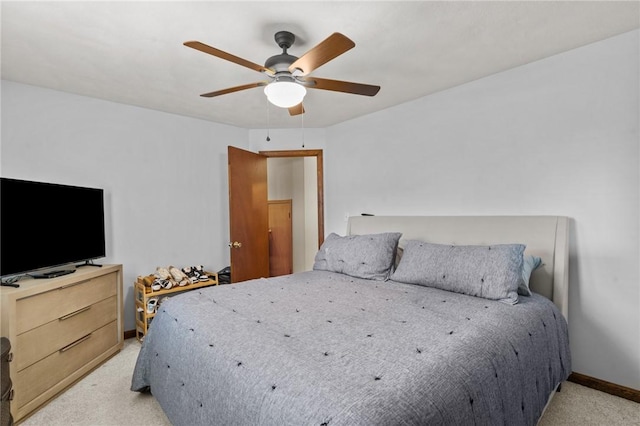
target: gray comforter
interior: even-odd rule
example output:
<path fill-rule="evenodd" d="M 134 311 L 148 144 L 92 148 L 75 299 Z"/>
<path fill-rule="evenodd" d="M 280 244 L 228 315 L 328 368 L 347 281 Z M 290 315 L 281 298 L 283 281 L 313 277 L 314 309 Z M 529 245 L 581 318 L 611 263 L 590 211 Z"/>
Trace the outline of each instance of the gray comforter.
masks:
<path fill-rule="evenodd" d="M 329 272 L 313 271 L 276 278 L 254 280 L 237 284 L 199 289 L 175 296 L 163 303 L 146 336 L 133 374 L 131 390 L 152 392 L 174 425 L 465 425 L 536 425 L 551 391 L 571 373 L 567 323 L 554 305 L 542 296 L 521 297 L 520 303 L 512 305 L 410 284 L 364 280 Z"/>

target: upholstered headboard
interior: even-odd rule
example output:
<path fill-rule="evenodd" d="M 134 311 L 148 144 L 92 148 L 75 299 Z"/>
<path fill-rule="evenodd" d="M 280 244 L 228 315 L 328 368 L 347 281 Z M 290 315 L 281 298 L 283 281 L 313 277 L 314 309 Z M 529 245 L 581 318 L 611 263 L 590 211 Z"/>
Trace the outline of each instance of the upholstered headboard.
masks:
<path fill-rule="evenodd" d="M 464 245 L 481 245 L 518 243 L 526 245 L 525 253 L 538 256 L 542 259 L 542 265 L 533 272 L 530 281 L 530 289 L 552 300 L 568 320 L 568 265 L 569 257 L 568 238 L 569 226 L 567 217 L 557 216 L 354 216 L 349 218 L 347 232 L 350 236 L 386 232 L 402 232 L 401 245 L 403 240 L 414 239 L 432 243 Z"/>

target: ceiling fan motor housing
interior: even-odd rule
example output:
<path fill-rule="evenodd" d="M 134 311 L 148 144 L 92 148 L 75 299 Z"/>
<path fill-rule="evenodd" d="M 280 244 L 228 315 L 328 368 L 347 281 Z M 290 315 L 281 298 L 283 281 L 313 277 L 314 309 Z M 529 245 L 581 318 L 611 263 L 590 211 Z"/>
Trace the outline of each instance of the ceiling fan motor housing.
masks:
<path fill-rule="evenodd" d="M 287 31 L 280 31 L 275 34 L 274 38 L 279 47 L 283 49 L 283 53 L 272 56 L 265 61 L 265 68 L 271 69 L 277 73 L 288 71 L 289 66 L 299 58 L 288 54 L 287 49 L 291 47 L 295 41 L 295 35 Z"/>
<path fill-rule="evenodd" d="M 271 69 L 276 73 L 288 71 L 289 66 L 298 59 L 297 57 L 290 55 L 286 53 L 281 54 L 272 56 L 266 60 L 265 64 L 265 68 Z"/>

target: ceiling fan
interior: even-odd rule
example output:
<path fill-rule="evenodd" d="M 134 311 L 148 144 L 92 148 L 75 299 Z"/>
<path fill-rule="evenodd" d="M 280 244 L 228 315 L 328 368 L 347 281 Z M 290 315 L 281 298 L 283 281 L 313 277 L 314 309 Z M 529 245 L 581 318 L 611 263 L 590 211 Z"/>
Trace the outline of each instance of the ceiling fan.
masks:
<path fill-rule="evenodd" d="M 197 41 L 186 41 L 184 45 L 265 74 L 268 80 L 251 83 L 202 94 L 203 97 L 213 97 L 257 87 L 265 87 L 264 91 L 270 103 L 283 108 L 288 108 L 290 115 L 296 115 L 304 113 L 302 102 L 308 88 L 334 91 L 369 96 L 374 96 L 380 91 L 380 86 L 314 77 L 308 76 L 311 72 L 354 47 L 355 43 L 347 37 L 340 33 L 334 33 L 300 57 L 292 56 L 286 52 L 295 43 L 295 36 L 290 31 L 280 31 L 275 34 L 274 38 L 279 47 L 283 49 L 282 53 L 271 57 L 267 59 L 264 66 L 257 64 Z"/>

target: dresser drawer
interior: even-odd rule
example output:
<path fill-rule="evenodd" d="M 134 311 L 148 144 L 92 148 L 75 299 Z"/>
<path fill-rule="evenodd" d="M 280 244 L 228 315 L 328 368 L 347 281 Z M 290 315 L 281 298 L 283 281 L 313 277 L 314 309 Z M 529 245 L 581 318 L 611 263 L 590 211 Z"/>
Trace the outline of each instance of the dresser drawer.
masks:
<path fill-rule="evenodd" d="M 17 334 L 20 334 L 74 312 L 107 298 L 116 295 L 117 289 L 117 277 L 115 272 L 84 281 L 83 281 L 19 300 L 16 303 L 16 310 L 21 313 L 16 320 Z"/>
<path fill-rule="evenodd" d="M 99 302 L 54 320 L 17 336 L 16 347 L 20 354 L 16 359 L 16 371 L 19 371 L 101 327 L 117 319 L 117 299 L 115 295 Z"/>
<path fill-rule="evenodd" d="M 97 330 L 17 373 L 17 379 L 21 386 L 15 391 L 14 401 L 19 409 L 58 383 L 62 380 L 112 347 L 118 344 L 118 332 L 117 321 L 113 321 Z"/>

